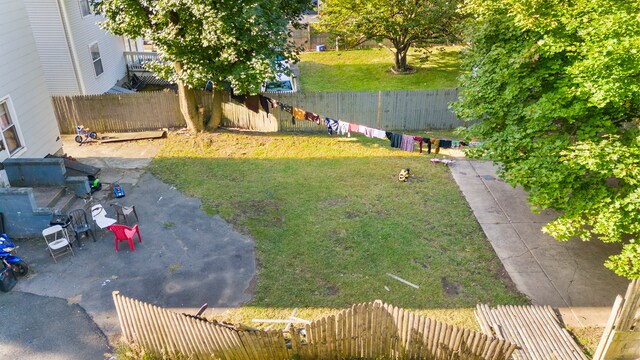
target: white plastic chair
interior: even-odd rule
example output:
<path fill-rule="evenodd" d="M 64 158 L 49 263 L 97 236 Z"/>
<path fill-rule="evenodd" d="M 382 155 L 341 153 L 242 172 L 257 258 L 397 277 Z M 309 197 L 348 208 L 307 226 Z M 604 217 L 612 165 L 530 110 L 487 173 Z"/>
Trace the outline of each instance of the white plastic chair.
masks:
<path fill-rule="evenodd" d="M 105 229 L 110 226 L 117 222 L 115 219 L 109 218 L 108 219 L 106 211 L 101 204 L 97 204 L 92 207 L 91 210 L 92 217 L 97 226 L 101 229 Z"/>
<path fill-rule="evenodd" d="M 43 230 L 42 233 L 43 236 L 53 259 L 57 264 L 56 255 L 62 255 L 71 252 L 72 255 L 75 256 L 69 240 L 67 231 L 59 225 L 54 225 Z"/>

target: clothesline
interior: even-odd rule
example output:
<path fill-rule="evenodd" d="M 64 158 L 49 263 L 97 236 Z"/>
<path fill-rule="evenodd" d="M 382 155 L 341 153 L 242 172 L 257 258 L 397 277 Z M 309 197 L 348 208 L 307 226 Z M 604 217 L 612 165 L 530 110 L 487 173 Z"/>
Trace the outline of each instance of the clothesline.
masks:
<path fill-rule="evenodd" d="M 234 100 L 244 104 L 249 109 L 258 113 L 261 106 L 268 115 L 272 109 L 279 109 L 292 115 L 292 123 L 295 124 L 297 120 L 305 120 L 313 122 L 320 126 L 324 122 L 329 135 L 335 134 L 350 136 L 351 133 L 359 133 L 371 138 L 390 139 L 392 148 L 398 148 L 405 151 L 413 152 L 415 147 L 415 142 L 419 143 L 420 154 L 423 149 L 423 144 L 427 144 L 427 151 L 430 155 L 433 146 L 435 154 L 439 154 L 440 148 L 457 148 L 461 146 L 480 144 L 478 143 L 468 143 L 461 141 L 406 135 L 387 131 L 379 129 L 335 119 L 317 114 L 309 111 L 283 103 L 277 100 L 261 95 L 246 96 L 242 95 L 236 95 L 232 93 L 231 96 Z"/>

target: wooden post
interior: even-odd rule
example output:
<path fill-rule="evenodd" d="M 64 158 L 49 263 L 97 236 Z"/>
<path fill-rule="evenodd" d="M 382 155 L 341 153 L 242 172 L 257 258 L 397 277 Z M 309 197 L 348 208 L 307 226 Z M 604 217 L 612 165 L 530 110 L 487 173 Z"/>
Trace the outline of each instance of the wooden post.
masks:
<path fill-rule="evenodd" d="M 377 116 L 377 128 L 380 129 L 381 129 L 381 91 L 378 91 L 378 97 Z"/>

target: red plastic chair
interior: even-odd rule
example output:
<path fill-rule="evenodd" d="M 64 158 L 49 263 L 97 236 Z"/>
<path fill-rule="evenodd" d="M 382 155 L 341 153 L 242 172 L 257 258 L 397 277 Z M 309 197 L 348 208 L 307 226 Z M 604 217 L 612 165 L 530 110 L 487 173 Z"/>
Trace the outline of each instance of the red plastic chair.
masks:
<path fill-rule="evenodd" d="M 138 225 L 137 224 L 132 228 L 124 225 L 114 224 L 106 227 L 115 234 L 115 246 L 117 253 L 119 250 L 119 241 L 128 241 L 129 245 L 131 251 L 134 251 L 134 237 L 137 233 L 139 242 L 143 242 L 140 234 Z"/>

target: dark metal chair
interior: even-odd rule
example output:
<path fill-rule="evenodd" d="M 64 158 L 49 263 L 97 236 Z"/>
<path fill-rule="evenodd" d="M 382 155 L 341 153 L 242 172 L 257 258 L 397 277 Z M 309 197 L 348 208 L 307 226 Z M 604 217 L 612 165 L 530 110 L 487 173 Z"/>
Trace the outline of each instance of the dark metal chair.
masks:
<path fill-rule="evenodd" d="M 81 247 L 80 234 L 84 233 L 86 234 L 90 233 L 92 237 L 94 242 L 96 242 L 96 240 L 92 226 L 88 221 L 86 213 L 84 209 L 75 209 L 68 214 L 71 219 L 71 227 L 75 234 L 76 239 Z"/>

